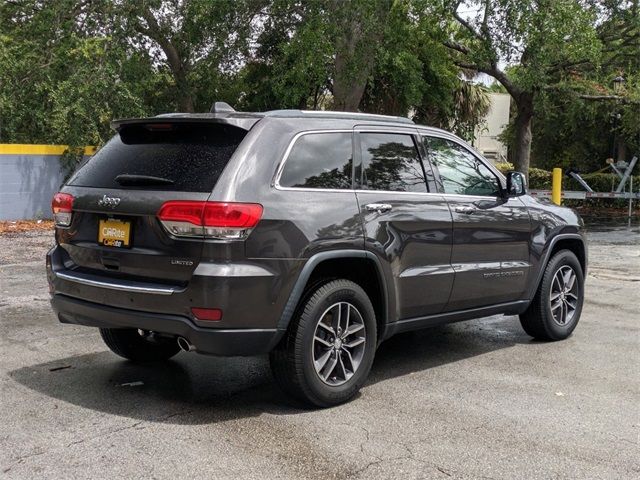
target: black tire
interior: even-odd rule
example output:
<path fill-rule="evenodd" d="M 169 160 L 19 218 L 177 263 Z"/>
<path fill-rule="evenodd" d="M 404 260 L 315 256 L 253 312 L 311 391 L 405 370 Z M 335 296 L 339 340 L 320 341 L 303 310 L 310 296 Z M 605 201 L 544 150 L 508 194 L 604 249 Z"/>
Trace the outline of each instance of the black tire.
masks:
<path fill-rule="evenodd" d="M 538 340 L 551 341 L 563 340 L 570 336 L 578 324 L 584 300 L 584 277 L 581 265 L 575 254 L 568 250 L 561 250 L 550 259 L 546 267 L 538 289 L 532 302 L 526 311 L 520 315 L 520 322 L 526 333 Z M 556 275 L 563 267 L 570 267 L 575 273 L 576 278 L 575 282 L 577 299 L 571 319 L 564 324 L 558 323 L 551 308 L 552 292 L 552 284 Z"/>
<path fill-rule="evenodd" d="M 126 359 L 137 362 L 149 362 L 166 360 L 172 357 L 178 353 L 180 349 L 176 341 L 171 341 L 170 339 L 153 342 L 147 340 L 140 335 L 136 329 L 120 329 L 100 328 L 100 333 L 104 342 L 111 351 L 120 356 Z"/>
<path fill-rule="evenodd" d="M 367 379 L 374 359 L 377 341 L 375 312 L 368 296 L 360 286 L 350 280 L 338 279 L 315 287 L 303 298 L 284 338 L 270 355 L 271 369 L 278 384 L 284 392 L 300 401 L 306 406 L 319 407 L 328 407 L 346 402 L 355 396 Z M 351 377 L 342 384 L 335 386 L 327 384 L 321 379 L 314 366 L 314 339 L 319 321 L 332 305 L 343 302 L 356 308 L 364 326 L 364 347 L 360 363 Z"/>

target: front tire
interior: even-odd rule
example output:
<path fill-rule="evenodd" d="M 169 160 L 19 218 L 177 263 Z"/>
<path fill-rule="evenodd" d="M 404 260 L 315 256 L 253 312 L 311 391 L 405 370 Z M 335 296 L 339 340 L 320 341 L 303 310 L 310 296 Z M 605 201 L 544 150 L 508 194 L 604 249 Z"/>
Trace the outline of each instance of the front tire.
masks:
<path fill-rule="evenodd" d="M 584 298 L 584 279 L 582 267 L 574 253 L 568 250 L 561 250 L 552 257 L 546 266 L 541 283 L 530 306 L 520 317 L 521 324 L 526 333 L 539 340 L 551 341 L 562 340 L 570 336 L 577 325 L 580 317 Z"/>
<path fill-rule="evenodd" d="M 120 356 L 129 360 L 137 362 L 149 362 L 166 360 L 177 354 L 180 350 L 177 342 L 168 340 L 162 340 L 155 342 L 147 340 L 140 335 L 136 329 L 122 329 L 100 328 L 100 333 L 104 342 L 111 351 Z"/>
<path fill-rule="evenodd" d="M 270 356 L 271 367 L 275 378 L 282 390 L 309 406 L 328 407 L 346 402 L 357 394 L 369 374 L 375 354 L 377 338 L 375 313 L 369 297 L 360 286 L 348 280 L 332 280 L 314 289 L 305 297 L 284 338 Z"/>

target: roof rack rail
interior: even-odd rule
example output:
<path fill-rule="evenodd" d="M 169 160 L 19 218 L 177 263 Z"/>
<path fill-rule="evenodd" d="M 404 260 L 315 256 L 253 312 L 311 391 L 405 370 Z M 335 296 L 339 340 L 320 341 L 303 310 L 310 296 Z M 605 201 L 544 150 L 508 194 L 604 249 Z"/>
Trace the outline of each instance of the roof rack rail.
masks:
<path fill-rule="evenodd" d="M 264 117 L 305 117 L 328 118 L 361 119 L 362 120 L 381 121 L 408 124 L 415 124 L 411 119 L 405 117 L 393 116 L 355 112 L 329 111 L 317 110 L 273 110 L 271 111 L 264 112 Z"/>

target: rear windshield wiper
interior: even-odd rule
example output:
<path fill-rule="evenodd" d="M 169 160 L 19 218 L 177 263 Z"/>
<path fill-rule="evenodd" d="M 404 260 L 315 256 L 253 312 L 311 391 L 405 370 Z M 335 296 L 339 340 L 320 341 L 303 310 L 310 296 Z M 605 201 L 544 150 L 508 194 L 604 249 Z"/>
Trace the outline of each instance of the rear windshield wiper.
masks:
<path fill-rule="evenodd" d="M 115 177 L 116 182 L 123 186 L 133 186 L 156 185 L 169 185 L 174 184 L 174 181 L 170 179 L 159 177 L 145 175 L 127 174 L 121 174 Z"/>

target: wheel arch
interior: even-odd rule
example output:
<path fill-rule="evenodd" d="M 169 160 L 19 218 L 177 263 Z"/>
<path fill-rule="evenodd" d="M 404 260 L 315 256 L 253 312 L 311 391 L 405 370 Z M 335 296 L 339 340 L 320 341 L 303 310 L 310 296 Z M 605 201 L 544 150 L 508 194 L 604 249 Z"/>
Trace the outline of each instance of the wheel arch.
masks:
<path fill-rule="evenodd" d="M 529 300 L 533 298 L 539 286 L 549 261 L 556 253 L 562 250 L 568 250 L 575 254 L 579 261 L 585 277 L 588 263 L 587 250 L 583 236 L 576 233 L 570 233 L 568 234 L 560 234 L 552 237 L 546 247 L 535 282 L 533 284 L 529 293 Z"/>
<path fill-rule="evenodd" d="M 380 261 L 373 253 L 363 250 L 334 250 L 318 253 L 309 258 L 305 264 L 292 290 L 278 323 L 278 330 L 282 335 L 287 329 L 301 300 L 310 287 L 324 280 L 343 278 L 353 281 L 362 287 L 369 297 L 374 307 L 378 330 L 377 334 L 379 342 L 383 337 L 388 324 L 389 314 L 389 296 L 387 284 Z"/>

